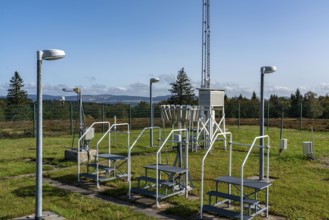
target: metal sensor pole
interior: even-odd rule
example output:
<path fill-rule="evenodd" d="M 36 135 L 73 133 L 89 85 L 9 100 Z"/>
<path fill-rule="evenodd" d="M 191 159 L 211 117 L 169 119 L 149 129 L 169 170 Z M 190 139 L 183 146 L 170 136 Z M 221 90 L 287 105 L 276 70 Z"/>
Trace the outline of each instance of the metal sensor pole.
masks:
<path fill-rule="evenodd" d="M 42 51 L 37 51 L 37 112 L 36 145 L 36 191 L 35 212 L 35 219 L 37 220 L 42 219 L 42 122 L 42 107 L 43 109 L 42 102 L 42 92 L 41 77 L 42 55 Z"/>
<path fill-rule="evenodd" d="M 264 134 L 264 93 L 264 74 L 262 71 L 261 75 L 261 79 L 260 104 L 260 136 L 263 136 Z M 260 138 L 260 150 L 259 169 L 259 178 L 261 181 L 264 177 L 264 157 L 263 138 Z"/>
<path fill-rule="evenodd" d="M 37 112 L 36 147 L 36 185 L 35 208 L 35 220 L 42 220 L 42 146 L 42 128 L 43 120 L 42 91 L 42 73 L 41 69 L 42 65 L 42 60 L 55 60 L 63 58 L 65 56 L 65 52 L 61 50 L 52 49 L 52 50 L 37 51 Z"/>
<path fill-rule="evenodd" d="M 278 69 L 274 66 L 264 66 L 260 68 L 261 75 L 260 94 L 260 136 L 264 136 L 264 75 L 267 74 L 275 72 Z M 263 138 L 260 138 L 260 146 L 259 173 L 259 180 L 265 179 L 264 178 L 264 142 Z"/>
<path fill-rule="evenodd" d="M 153 147 L 153 116 L 154 118 L 153 113 L 154 115 L 153 105 L 152 88 L 152 84 L 155 83 L 159 82 L 161 80 L 158 78 L 151 78 L 150 81 L 150 146 Z"/>

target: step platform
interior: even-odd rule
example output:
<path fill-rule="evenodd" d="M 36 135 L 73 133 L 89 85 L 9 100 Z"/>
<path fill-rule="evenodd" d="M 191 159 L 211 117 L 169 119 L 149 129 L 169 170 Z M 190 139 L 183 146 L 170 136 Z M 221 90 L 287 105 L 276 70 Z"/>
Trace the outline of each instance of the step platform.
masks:
<path fill-rule="evenodd" d="M 211 213 L 222 216 L 238 219 L 240 219 L 240 212 L 237 212 L 221 208 L 209 205 L 204 205 L 203 207 L 203 211 Z M 252 216 L 243 215 L 243 220 L 247 220 L 252 219 Z"/>
<path fill-rule="evenodd" d="M 156 178 L 153 178 L 145 176 L 139 176 L 141 177 L 137 177 L 137 179 L 139 182 L 142 181 L 154 183 L 156 183 Z M 171 187 L 175 185 L 175 183 L 173 182 L 171 182 L 163 180 L 158 180 L 159 185 L 164 185 L 168 187 Z"/>
<path fill-rule="evenodd" d="M 236 201 L 240 202 L 241 199 L 240 196 L 238 196 L 234 195 L 221 192 L 215 191 L 210 191 L 206 193 L 211 197 L 212 196 L 213 196 L 222 198 L 234 201 Z M 259 204 L 259 201 L 257 200 L 246 198 L 244 198 L 243 202 L 251 206 L 258 204 Z"/>
<path fill-rule="evenodd" d="M 129 159 L 125 156 L 113 154 L 98 154 L 98 157 L 101 158 L 109 160 L 114 160 L 112 161 L 121 160 L 125 160 Z M 95 155 L 94 155 L 95 157 L 97 156 Z"/>
<path fill-rule="evenodd" d="M 116 169 L 112 168 L 114 167 L 110 167 L 102 165 L 99 164 L 98 167 L 100 170 L 104 170 L 109 173 L 110 172 Z M 96 169 L 97 168 L 97 164 L 93 163 L 94 164 L 87 164 L 87 167 L 91 167 Z"/>
<path fill-rule="evenodd" d="M 263 181 L 247 179 L 243 179 L 243 185 L 246 187 L 252 188 L 258 190 L 262 190 L 271 186 L 271 183 L 263 182 Z M 224 176 L 216 178 L 215 177 L 214 181 L 219 182 L 221 182 L 236 185 L 241 185 L 241 178 L 237 177 L 229 176 Z"/>
<path fill-rule="evenodd" d="M 156 198 L 156 192 L 154 191 L 150 191 L 146 189 L 136 187 L 132 187 L 134 188 L 131 188 L 131 192 L 137 194 L 149 197 Z M 161 194 L 159 193 L 158 195 L 159 199 L 163 199 L 167 197 L 167 195 Z"/>

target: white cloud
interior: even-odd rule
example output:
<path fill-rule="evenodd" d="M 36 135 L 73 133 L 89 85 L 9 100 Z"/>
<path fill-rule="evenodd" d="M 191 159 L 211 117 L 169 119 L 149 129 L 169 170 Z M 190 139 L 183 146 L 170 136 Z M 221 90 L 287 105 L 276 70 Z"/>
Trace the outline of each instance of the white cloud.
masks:
<path fill-rule="evenodd" d="M 92 84 L 88 86 L 59 84 L 55 85 L 49 84 L 43 84 L 43 94 L 52 95 L 63 95 L 67 96 L 69 94 L 62 91 L 63 88 L 75 88 L 77 87 L 82 89 L 82 94 L 85 95 L 109 94 L 116 95 L 145 96 L 149 96 L 149 83 L 148 81 L 144 83 L 138 82 L 127 85 L 122 85 L 115 87 L 110 87 L 105 84 Z M 212 81 L 212 88 L 217 89 L 223 89 L 228 97 L 232 97 L 242 95 L 248 98 L 250 98 L 254 90 L 259 97 L 259 88 L 253 89 L 249 87 L 245 87 L 233 82 L 224 82 Z M 154 96 L 170 95 L 169 89 L 171 89 L 170 83 L 175 82 L 175 74 L 161 74 L 159 76 L 161 81 L 153 85 L 152 90 Z M 265 97 L 268 98 L 270 94 L 275 94 L 279 96 L 289 96 L 295 93 L 297 88 L 292 88 L 285 86 L 265 85 Z M 329 91 L 329 83 L 324 82 L 313 88 L 302 86 L 298 88 L 302 94 L 304 94 L 309 91 L 313 91 L 319 95 L 326 95 Z M 30 94 L 36 94 L 36 83 L 25 83 L 24 89 Z M 0 95 L 5 96 L 9 87 L 9 83 L 0 84 Z M 190 81 L 195 89 L 200 87 L 200 81 Z M 197 96 L 199 91 L 195 90 Z"/>

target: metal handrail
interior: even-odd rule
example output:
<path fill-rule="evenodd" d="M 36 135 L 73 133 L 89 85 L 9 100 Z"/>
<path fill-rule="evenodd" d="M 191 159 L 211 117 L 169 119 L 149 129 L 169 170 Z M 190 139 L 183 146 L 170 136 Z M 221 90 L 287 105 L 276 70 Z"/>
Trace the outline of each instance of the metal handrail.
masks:
<path fill-rule="evenodd" d="M 96 179 L 97 187 L 99 188 L 99 153 L 99 145 L 106 136 L 107 135 L 111 132 L 112 128 L 114 128 L 122 126 L 127 126 L 127 135 L 128 133 L 127 144 L 127 145 L 129 149 L 130 140 L 130 136 L 129 138 L 130 131 L 129 124 L 127 123 L 119 123 L 117 124 L 112 124 L 109 128 L 103 135 L 99 140 L 96 145 Z M 110 136 L 109 134 L 108 141 L 108 151 L 109 155 L 111 152 L 111 148 L 110 150 L 111 144 L 110 140 Z M 110 164 L 109 165 L 110 167 Z"/>
<path fill-rule="evenodd" d="M 203 216 L 203 197 L 204 179 L 204 163 L 206 158 L 212 149 L 213 146 L 218 137 L 219 136 L 223 135 L 225 139 L 228 134 L 230 137 L 230 144 L 232 141 L 232 133 L 230 132 L 226 132 L 222 133 L 217 133 L 215 137 L 211 143 L 204 156 L 202 160 L 201 169 L 201 184 L 200 201 L 200 217 L 202 220 Z M 231 148 L 231 143 L 230 145 L 230 150 Z M 231 156 L 230 157 L 231 159 Z"/>
<path fill-rule="evenodd" d="M 146 127 L 141 131 L 139 135 L 135 140 L 128 150 L 128 189 L 129 187 L 128 192 L 129 199 L 131 199 L 131 152 L 133 148 L 137 142 L 146 130 L 153 129 L 159 129 L 159 138 L 161 135 L 161 128 L 158 126 L 154 126 L 156 127 Z"/>
<path fill-rule="evenodd" d="M 185 189 L 185 193 L 186 199 L 188 196 L 188 150 L 189 152 L 188 145 L 188 138 L 189 136 L 188 129 L 174 129 L 169 133 L 167 137 L 159 148 L 156 154 L 156 201 L 158 208 L 159 206 L 159 166 L 159 154 L 160 154 L 162 149 L 165 145 L 166 143 L 174 132 L 183 132 L 187 133 L 185 135 L 186 144 L 185 146 L 186 156 L 185 161 L 186 177 L 185 182 L 186 184 Z"/>
<path fill-rule="evenodd" d="M 243 187 L 244 181 L 243 176 L 244 178 L 244 167 L 249 156 L 255 144 L 258 139 L 267 139 L 267 145 L 261 146 L 258 147 L 263 147 L 267 148 L 267 175 L 266 182 L 269 183 L 269 155 L 270 143 L 270 139 L 268 135 L 264 135 L 262 136 L 258 136 L 254 138 L 254 140 L 251 145 L 250 149 L 249 149 L 245 158 L 241 166 L 240 174 L 241 176 L 240 201 L 240 219 L 243 219 L 243 210 L 244 192 Z"/>
<path fill-rule="evenodd" d="M 78 181 L 80 184 L 80 146 L 81 148 L 80 143 L 81 141 L 86 135 L 94 125 L 101 124 L 108 124 L 108 127 L 110 127 L 110 122 L 94 122 L 85 132 L 79 139 L 78 142 L 77 156 L 78 164 Z"/>
<path fill-rule="evenodd" d="M 201 180 L 200 201 L 200 218 L 204 217 L 203 216 L 203 199 L 204 177 L 204 162 L 206 158 L 211 150 L 218 136 L 223 135 L 225 138 L 225 135 L 230 135 L 229 148 L 229 176 L 231 176 L 232 168 L 232 145 L 235 144 L 244 146 L 248 146 L 250 147 L 241 166 L 241 176 L 240 203 L 240 219 L 243 219 L 243 208 L 244 194 L 243 190 L 244 178 L 243 180 L 244 172 L 244 167 L 251 152 L 254 147 L 263 147 L 267 149 L 267 165 L 266 174 L 267 176 L 266 181 L 268 184 L 269 180 L 269 155 L 270 143 L 270 139 L 268 135 L 261 136 L 257 136 L 254 140 L 251 145 L 242 144 L 238 143 L 234 143 L 232 140 L 232 136 L 231 132 L 227 132 L 223 133 L 218 133 L 213 140 L 210 145 L 202 160 L 201 171 Z M 256 141 L 259 139 L 264 139 L 266 138 L 267 140 L 267 145 L 261 146 L 255 146 Z M 230 188 L 230 184 L 229 187 L 229 193 L 231 193 Z"/>

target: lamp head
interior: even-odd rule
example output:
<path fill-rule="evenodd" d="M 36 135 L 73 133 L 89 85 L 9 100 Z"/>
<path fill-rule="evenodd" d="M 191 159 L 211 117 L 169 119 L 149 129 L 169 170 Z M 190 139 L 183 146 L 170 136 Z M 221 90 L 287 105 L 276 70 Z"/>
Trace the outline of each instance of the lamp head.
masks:
<path fill-rule="evenodd" d="M 53 49 L 48 49 L 50 50 L 46 50 L 40 51 L 41 58 L 40 56 L 39 59 L 41 60 L 54 60 L 61 59 L 65 57 L 65 52 L 63 50 Z"/>
<path fill-rule="evenodd" d="M 81 94 L 81 89 L 79 88 L 74 88 L 73 91 L 77 94 Z"/>
<path fill-rule="evenodd" d="M 80 94 L 81 93 L 81 89 L 79 88 L 72 88 L 74 89 L 70 88 L 69 89 L 67 88 L 63 88 L 62 91 L 67 92 L 75 92 L 76 94 Z"/>
<path fill-rule="evenodd" d="M 150 81 L 150 83 L 155 83 L 160 81 L 160 79 L 158 78 L 151 78 Z"/>
<path fill-rule="evenodd" d="M 277 68 L 274 66 L 265 66 L 261 67 L 261 74 L 267 74 L 272 73 L 277 71 Z"/>

